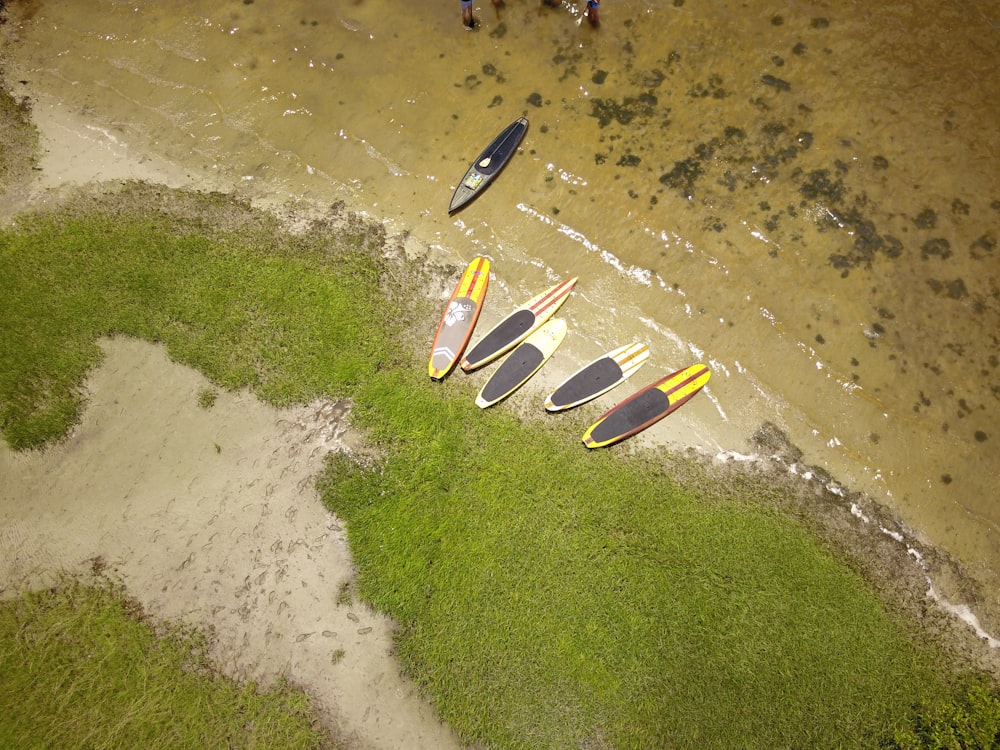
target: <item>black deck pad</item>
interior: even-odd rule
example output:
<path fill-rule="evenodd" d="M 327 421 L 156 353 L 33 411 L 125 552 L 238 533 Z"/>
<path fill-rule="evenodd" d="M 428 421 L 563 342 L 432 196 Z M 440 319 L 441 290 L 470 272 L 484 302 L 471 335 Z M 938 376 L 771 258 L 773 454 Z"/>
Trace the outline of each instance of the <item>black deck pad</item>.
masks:
<path fill-rule="evenodd" d="M 667 412 L 670 407 L 669 399 L 664 392 L 656 388 L 653 388 L 624 403 L 594 429 L 591 433 L 591 437 L 595 442 L 602 443 L 613 438 L 628 434 Z"/>
<path fill-rule="evenodd" d="M 603 390 L 610 385 L 619 381 L 623 374 L 620 366 L 610 357 L 604 357 L 590 364 L 557 389 L 550 398 L 554 406 L 559 407 L 575 403 Z"/>
<path fill-rule="evenodd" d="M 481 397 L 486 401 L 491 403 L 506 396 L 518 386 L 539 367 L 544 358 L 542 352 L 532 344 L 525 343 L 521 345 L 503 362 L 483 388 Z"/>
<path fill-rule="evenodd" d="M 473 366 L 488 358 L 522 336 L 535 323 L 535 314 L 527 309 L 517 311 L 503 321 L 474 346 L 466 356 L 466 360 Z"/>

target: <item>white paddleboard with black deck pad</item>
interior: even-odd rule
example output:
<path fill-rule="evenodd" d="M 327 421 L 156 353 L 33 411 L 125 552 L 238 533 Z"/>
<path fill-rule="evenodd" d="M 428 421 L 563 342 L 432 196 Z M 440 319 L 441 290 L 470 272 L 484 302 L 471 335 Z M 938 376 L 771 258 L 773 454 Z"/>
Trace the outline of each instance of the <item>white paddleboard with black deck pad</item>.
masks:
<path fill-rule="evenodd" d="M 475 403 L 482 408 L 489 407 L 508 397 L 534 375 L 552 355 L 565 338 L 568 327 L 564 319 L 554 318 L 543 325 L 522 342 L 501 364 L 479 392 Z"/>
<path fill-rule="evenodd" d="M 512 349 L 552 317 L 568 297 L 577 282 L 577 278 L 573 277 L 554 286 L 533 298 L 501 320 L 468 351 L 461 361 L 461 367 L 466 373 L 493 361 Z"/>
<path fill-rule="evenodd" d="M 545 408 L 552 413 L 575 407 L 593 399 L 611 390 L 622 383 L 635 372 L 648 360 L 650 353 L 647 345 L 639 343 L 632 343 L 613 350 L 587 364 L 568 378 L 546 398 Z"/>

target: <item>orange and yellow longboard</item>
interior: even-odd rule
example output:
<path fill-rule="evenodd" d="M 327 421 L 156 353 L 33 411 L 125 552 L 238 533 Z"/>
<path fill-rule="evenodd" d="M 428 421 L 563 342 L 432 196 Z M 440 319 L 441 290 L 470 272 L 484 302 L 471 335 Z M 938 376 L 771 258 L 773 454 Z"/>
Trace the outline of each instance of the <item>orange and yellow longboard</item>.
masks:
<path fill-rule="evenodd" d="M 711 376 L 710 370 L 704 364 L 696 364 L 671 374 L 645 387 L 606 413 L 584 433 L 582 440 L 589 449 L 611 445 L 634 435 L 662 419 L 684 404 L 706 385 Z"/>
<path fill-rule="evenodd" d="M 458 283 L 446 307 L 438 327 L 432 347 L 428 370 L 431 378 L 437 380 L 443 379 L 452 369 L 464 351 L 474 329 L 483 305 L 489 281 L 490 262 L 487 258 L 479 256 L 469 263 Z"/>

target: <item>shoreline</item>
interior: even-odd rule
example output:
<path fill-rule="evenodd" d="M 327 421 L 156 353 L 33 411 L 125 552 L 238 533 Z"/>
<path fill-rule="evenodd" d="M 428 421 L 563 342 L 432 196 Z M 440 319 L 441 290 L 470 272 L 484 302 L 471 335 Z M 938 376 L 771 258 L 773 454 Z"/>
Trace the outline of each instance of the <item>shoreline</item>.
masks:
<path fill-rule="evenodd" d="M 951 576 L 958 574 L 957 564 L 922 545 L 872 501 L 850 492 L 816 469 L 798 464 L 794 447 L 781 439 L 780 433 L 761 434 L 757 446 L 763 458 L 752 464 L 748 476 L 789 486 L 800 481 L 797 504 L 790 510 L 801 519 L 809 519 L 815 529 L 823 528 L 839 542 L 877 587 L 880 576 L 885 586 L 902 586 L 900 575 L 908 582 L 908 610 L 919 616 L 922 611 L 942 631 L 952 628 L 956 640 L 970 640 L 965 657 L 990 667 L 995 676 L 999 673 L 995 644 L 979 644 L 990 647 L 977 653 L 974 632 L 964 634 L 949 624 L 951 616 L 940 618 L 925 612 L 928 599 L 920 587 L 920 574 L 927 574 L 920 561 L 933 568 L 936 575 Z M 43 153 L 36 176 L 19 209 L 57 202 L 59 188 L 101 189 L 102 183 L 136 180 L 158 183 L 190 190 L 226 190 L 207 175 L 197 175 L 150 155 L 137 155 L 125 144 L 95 128 L 88 129 L 83 121 L 51 104 L 39 120 Z M 705 466 L 715 465 L 723 473 L 744 471 L 745 455 L 729 455 L 724 462 L 717 456 L 701 455 L 698 460 Z M 434 250 L 406 237 L 396 236 L 408 258 L 427 264 Z M 264 210 L 277 211 L 279 206 L 257 198 L 253 203 Z M 382 635 L 391 642 L 391 624 L 381 623 Z M 809 500 L 822 498 L 823 512 L 809 506 Z M 359 735 L 350 740 L 365 748 L 370 740 Z M 96 165 L 103 165 L 101 175 L 92 174 Z M 813 483 L 802 481 L 805 473 L 811 473 Z M 228 667 L 240 672 L 237 658 Z M 770 450 L 777 459 L 769 459 L 763 451 Z M 650 448 L 637 442 L 634 449 Z M 854 537 L 854 548 L 847 541 Z M 876 575 L 880 563 L 886 564 Z M 312 637 L 299 642 L 308 644 Z M 363 629 L 348 616 L 348 620 Z"/>

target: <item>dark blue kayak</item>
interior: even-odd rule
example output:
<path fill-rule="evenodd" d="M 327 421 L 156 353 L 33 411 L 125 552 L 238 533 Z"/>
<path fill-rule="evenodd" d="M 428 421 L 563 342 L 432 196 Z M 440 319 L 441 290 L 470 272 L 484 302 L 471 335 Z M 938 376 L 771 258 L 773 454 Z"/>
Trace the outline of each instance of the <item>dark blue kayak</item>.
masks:
<path fill-rule="evenodd" d="M 528 119 L 520 117 L 504 129 L 479 156 L 471 165 L 455 191 L 449 206 L 449 215 L 471 201 L 486 189 L 507 163 L 516 151 L 527 130 Z"/>

